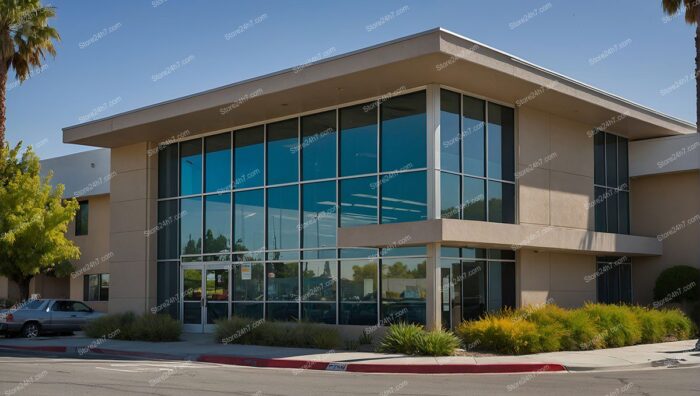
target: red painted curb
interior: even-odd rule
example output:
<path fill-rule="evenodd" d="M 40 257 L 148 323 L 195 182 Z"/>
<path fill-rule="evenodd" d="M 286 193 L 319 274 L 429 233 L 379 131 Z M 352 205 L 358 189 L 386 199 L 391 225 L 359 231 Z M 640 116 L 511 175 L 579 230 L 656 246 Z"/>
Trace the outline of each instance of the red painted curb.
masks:
<path fill-rule="evenodd" d="M 67 348 L 63 346 L 20 346 L 0 345 L 0 349 L 5 349 L 26 350 L 37 351 L 54 352 L 65 353 L 67 350 Z"/>
<path fill-rule="evenodd" d="M 562 372 L 567 370 L 562 364 L 531 363 L 515 364 L 446 364 L 442 365 L 436 364 L 377 364 L 332 362 L 342 368 L 332 371 L 340 371 L 370 373 L 401 373 L 424 374 L 456 374 L 479 373 L 513 373 L 536 372 Z M 304 369 L 317 370 L 327 370 L 329 363 L 325 362 L 281 359 L 273 359 L 216 355 L 202 355 L 196 360 L 203 362 L 255 367 Z"/>

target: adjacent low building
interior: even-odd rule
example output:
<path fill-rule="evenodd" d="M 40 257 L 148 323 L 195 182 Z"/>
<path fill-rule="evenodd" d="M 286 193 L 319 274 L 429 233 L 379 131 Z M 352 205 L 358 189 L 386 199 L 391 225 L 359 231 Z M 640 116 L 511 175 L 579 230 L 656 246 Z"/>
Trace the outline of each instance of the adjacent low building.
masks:
<path fill-rule="evenodd" d="M 104 241 L 86 246 L 81 264 L 97 258 L 110 257 L 70 283 L 70 296 L 91 295 L 108 283 L 108 311 L 167 312 L 180 318 L 188 331 L 209 331 L 214 320 L 234 315 L 275 320 L 303 320 L 348 326 L 371 326 L 401 320 L 446 327 L 500 308 L 552 303 L 571 308 L 587 301 L 651 303 L 654 280 L 665 267 L 682 264 L 700 267 L 700 177 L 700 144 L 695 125 L 660 113 L 442 29 L 436 29 L 361 50 L 65 129 L 64 142 L 110 149 L 109 196 L 81 197 L 90 204 L 90 228 L 105 229 Z"/>

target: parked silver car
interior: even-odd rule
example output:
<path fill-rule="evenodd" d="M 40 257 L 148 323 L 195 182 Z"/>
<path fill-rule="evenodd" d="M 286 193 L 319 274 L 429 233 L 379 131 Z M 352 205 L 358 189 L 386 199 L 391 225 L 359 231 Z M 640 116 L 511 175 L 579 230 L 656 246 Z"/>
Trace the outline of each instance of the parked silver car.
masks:
<path fill-rule="evenodd" d="M 28 338 L 36 337 L 41 333 L 52 333 L 71 332 L 80 330 L 83 325 L 105 314 L 97 312 L 81 301 L 54 299 L 33 299 L 17 305 L 10 309 L 0 311 L 0 332 L 11 335 L 18 334 Z"/>

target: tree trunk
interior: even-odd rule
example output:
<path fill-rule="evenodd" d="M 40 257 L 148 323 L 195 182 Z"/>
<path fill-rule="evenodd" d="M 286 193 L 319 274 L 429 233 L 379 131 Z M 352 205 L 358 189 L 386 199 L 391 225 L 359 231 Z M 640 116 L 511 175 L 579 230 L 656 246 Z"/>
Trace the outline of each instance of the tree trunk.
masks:
<path fill-rule="evenodd" d="M 5 140 L 6 122 L 6 89 L 8 73 L 8 69 L 6 63 L 0 59 L 0 146 L 4 145 Z"/>
<path fill-rule="evenodd" d="M 22 278 L 24 279 L 16 280 L 16 282 L 19 286 L 20 298 L 23 302 L 29 299 L 29 287 L 31 279 L 32 278 Z"/>

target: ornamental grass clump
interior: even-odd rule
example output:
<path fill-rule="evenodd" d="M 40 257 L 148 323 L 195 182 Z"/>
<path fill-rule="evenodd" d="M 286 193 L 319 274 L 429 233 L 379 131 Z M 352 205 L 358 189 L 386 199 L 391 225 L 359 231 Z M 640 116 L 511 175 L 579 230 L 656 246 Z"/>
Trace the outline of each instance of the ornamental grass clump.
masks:
<path fill-rule="evenodd" d="M 401 323 L 397 323 L 390 326 L 385 335 L 381 340 L 377 351 L 388 353 L 400 353 L 408 355 L 433 356 L 450 356 L 454 354 L 456 350 L 460 345 L 460 340 L 452 332 L 443 330 L 426 331 L 421 325 Z"/>

